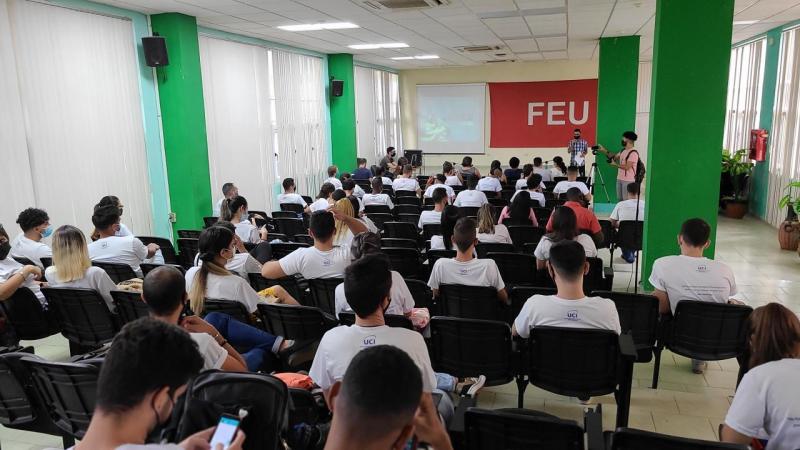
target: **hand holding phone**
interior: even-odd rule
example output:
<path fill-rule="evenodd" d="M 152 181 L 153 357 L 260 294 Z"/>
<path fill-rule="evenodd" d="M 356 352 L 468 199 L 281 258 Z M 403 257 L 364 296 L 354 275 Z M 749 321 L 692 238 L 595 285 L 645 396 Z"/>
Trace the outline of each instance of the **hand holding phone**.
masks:
<path fill-rule="evenodd" d="M 212 437 L 209 442 L 212 449 L 216 450 L 219 449 L 226 450 L 231 449 L 238 430 L 239 430 L 240 421 L 238 417 L 227 414 L 223 414 L 220 419 Z"/>

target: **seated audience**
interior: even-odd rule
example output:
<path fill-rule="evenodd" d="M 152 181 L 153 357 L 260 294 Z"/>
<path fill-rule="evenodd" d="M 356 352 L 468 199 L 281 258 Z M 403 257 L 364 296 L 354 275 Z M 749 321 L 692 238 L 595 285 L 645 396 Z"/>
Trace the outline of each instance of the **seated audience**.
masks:
<path fill-rule="evenodd" d="M 461 166 L 457 168 L 458 172 L 460 176 L 468 175 L 476 179 L 481 177 L 479 170 L 472 164 L 473 162 L 472 158 L 466 155 L 462 160 Z"/>
<path fill-rule="evenodd" d="M 11 243 L 11 257 L 26 258 L 39 268 L 43 268 L 41 257 L 52 258 L 52 251 L 49 246 L 42 242 L 43 238 L 48 238 L 52 233 L 53 229 L 49 222 L 49 215 L 43 210 L 35 208 L 28 208 L 21 212 L 16 220 L 23 232 L 18 234 Z"/>
<path fill-rule="evenodd" d="M 488 199 L 482 191 L 474 189 L 478 181 L 475 177 L 467 177 L 465 180 L 466 189 L 461 192 L 457 195 L 453 205 L 459 207 L 478 207 L 488 203 Z"/>
<path fill-rule="evenodd" d="M 377 205 L 386 205 L 390 210 L 394 208 L 394 204 L 388 194 L 382 193 L 384 184 L 380 178 L 376 176 L 371 180 L 372 194 L 365 194 L 362 200 L 364 206 Z"/>
<path fill-rule="evenodd" d="M 643 200 L 636 200 L 639 196 L 639 184 L 635 183 L 629 183 L 626 188 L 628 199 L 620 202 L 616 204 L 610 216 L 610 221 L 614 228 L 618 229 L 621 221 L 644 221 L 645 204 Z M 627 263 L 635 263 L 635 251 L 633 250 L 622 248 L 622 257 Z"/>
<path fill-rule="evenodd" d="M 124 210 L 124 206 L 121 202 L 117 196 L 109 195 L 103 197 L 98 203 L 95 208 L 103 206 L 112 205 L 117 207 L 119 210 L 120 219 L 122 217 Z M 121 223 L 119 224 L 120 228 L 115 235 L 121 237 L 129 236 L 133 236 L 133 234 L 129 228 L 125 224 Z"/>
<path fill-rule="evenodd" d="M 58 228 L 54 233 L 52 241 L 53 247 L 53 265 L 44 270 L 49 287 L 82 288 L 93 289 L 99 293 L 111 311 L 115 311 L 116 307 L 110 294 L 117 287 L 106 272 L 102 269 L 91 265 L 89 254 L 85 238 L 81 230 L 71 225 L 66 225 Z"/>
<path fill-rule="evenodd" d="M 198 351 L 196 342 L 191 339 L 188 334 L 176 327 L 159 321 L 145 318 L 127 324 L 115 338 L 102 364 L 97 385 L 95 409 L 85 435 L 73 450 L 112 450 L 116 449 L 187 450 L 207 449 L 215 428 L 210 428 L 195 434 L 178 444 L 145 444 L 156 429 L 167 424 L 179 399 L 186 390 L 188 382 L 203 368 L 203 359 Z M 229 450 L 241 450 L 245 437 L 243 432 L 239 430 Z"/>
<path fill-rule="evenodd" d="M 442 212 L 448 203 L 448 195 L 442 184 L 430 186 L 435 188 L 432 192 L 432 198 L 434 202 L 434 210 L 425 210 L 421 212 L 418 224 L 418 229 L 423 229 L 423 226 L 427 224 L 440 224 L 441 222 Z"/>
<path fill-rule="evenodd" d="M 342 174 L 342 189 L 347 196 L 353 196 L 359 200 L 359 204 L 365 193 L 362 188 L 347 174 Z M 363 211 L 363 207 L 362 205 L 358 211 Z"/>
<path fill-rule="evenodd" d="M 0 224 L 0 301 L 8 299 L 21 287 L 25 287 L 31 290 L 44 306 L 46 302 L 40 290 L 40 285 L 38 281 L 42 279 L 42 269 L 35 265 L 22 265 L 10 256 L 11 246 L 8 236 L 4 228 Z"/>
<path fill-rule="evenodd" d="M 756 438 L 767 438 L 766 450 L 795 450 L 800 442 L 800 428 L 796 425 L 800 412 L 797 390 L 797 381 L 800 377 L 800 322 L 796 314 L 778 303 L 770 303 L 755 310 L 750 317 L 751 330 L 750 341 L 751 358 L 748 371 L 740 382 L 720 432 L 720 441 L 748 445 Z"/>
<path fill-rule="evenodd" d="M 584 248 L 573 240 L 562 240 L 553 244 L 549 251 L 549 258 L 546 265 L 547 270 L 557 286 L 557 295 L 535 295 L 527 300 L 514 322 L 512 333 L 528 339 L 531 328 L 539 326 L 549 326 L 573 328 L 589 328 L 610 330 L 620 334 L 621 326 L 616 306 L 611 300 L 599 297 L 587 297 L 583 289 L 583 280 L 589 269 Z"/>
<path fill-rule="evenodd" d="M 378 164 L 379 168 L 387 172 L 393 172 L 397 168 L 397 164 L 395 163 L 394 159 L 396 155 L 395 147 L 390 146 L 386 148 L 386 153 L 381 159 Z"/>
<path fill-rule="evenodd" d="M 304 279 L 327 278 L 338 278 L 343 276 L 344 270 L 350 262 L 350 246 L 336 247 L 333 243 L 337 220 L 345 223 L 353 235 L 368 231 L 364 223 L 352 217 L 341 214 L 335 208 L 330 211 L 319 211 L 311 215 L 309 229 L 309 234 L 314 240 L 314 246 L 298 249 L 278 261 L 270 261 L 262 266 L 262 276 L 268 279 L 277 279 L 298 274 L 302 275 Z"/>
<path fill-rule="evenodd" d="M 349 247 L 354 235 L 351 231 L 347 223 L 341 220 L 336 220 L 335 225 L 335 230 L 333 238 L 333 246 Z M 340 215 L 352 218 L 357 219 L 356 213 L 353 207 L 353 204 L 347 197 L 339 200 L 334 204 L 333 209 L 337 211 Z"/>
<path fill-rule="evenodd" d="M 553 189 L 553 193 L 558 196 L 565 193 L 572 188 L 578 188 L 583 196 L 583 199 L 587 202 L 591 202 L 592 196 L 588 188 L 585 183 L 577 180 L 579 170 L 577 166 L 570 166 L 567 170 L 567 176 L 568 180 L 558 182 Z"/>
<path fill-rule="evenodd" d="M 219 199 L 215 204 L 213 211 L 213 215 L 216 217 L 220 217 L 221 215 L 222 204 L 225 199 L 229 199 L 238 196 L 238 189 L 232 182 L 228 182 L 223 184 L 222 188 L 223 198 Z"/>
<path fill-rule="evenodd" d="M 532 202 L 534 202 L 534 208 L 538 202 L 538 207 L 544 208 L 546 205 L 546 199 L 543 193 L 543 185 L 541 175 L 533 173 L 527 179 L 519 181 L 524 181 L 526 185 L 525 189 L 528 193 Z M 511 197 L 511 202 L 513 202 L 518 193 L 523 191 L 518 189 Z"/>
<path fill-rule="evenodd" d="M 526 188 L 527 184 L 527 180 L 533 172 L 533 164 L 524 164 L 522 171 L 522 176 L 516 180 L 515 185 L 515 190 L 521 190 Z"/>
<path fill-rule="evenodd" d="M 497 298 L 503 302 L 508 302 L 508 295 L 496 264 L 493 259 L 479 259 L 475 257 L 474 248 L 477 242 L 476 233 L 476 222 L 470 218 L 462 218 L 457 221 L 453 230 L 452 244 L 456 246 L 457 253 L 455 258 L 450 259 L 444 258 L 438 259 L 431 270 L 431 274 L 428 284 L 433 291 L 434 297 L 438 297 L 439 287 L 444 284 L 450 284 L 470 286 L 487 286 L 497 288 Z"/>
<path fill-rule="evenodd" d="M 553 177 L 566 177 L 568 170 L 561 156 L 555 156 L 552 161 L 554 165 L 554 167 L 550 169 L 551 173 Z"/>
<path fill-rule="evenodd" d="M 512 157 L 509 161 L 509 168 L 505 170 L 503 174 L 509 183 L 516 183 L 521 177 L 523 173 L 523 169 L 519 169 L 520 160 L 516 157 Z"/>
<path fill-rule="evenodd" d="M 423 195 L 424 198 L 432 198 L 434 190 L 440 188 L 445 189 L 447 196 L 448 202 L 453 202 L 455 199 L 455 193 L 451 186 L 446 184 L 446 176 L 443 174 L 438 174 L 429 178 L 426 189 Z"/>
<path fill-rule="evenodd" d="M 499 224 L 510 225 L 523 225 L 538 226 L 538 222 L 533 209 L 534 205 L 531 200 L 529 192 L 525 191 L 519 191 L 509 206 L 505 206 L 501 212 L 498 221 Z"/>
<path fill-rule="evenodd" d="M 507 180 L 503 172 L 502 166 L 500 161 L 498 160 L 493 160 L 491 163 L 489 173 L 490 171 L 490 175 L 494 173 L 496 171 L 494 170 L 499 170 L 499 174 L 497 174 L 497 177 L 501 184 L 506 184 Z"/>
<path fill-rule="evenodd" d="M 594 213 L 583 205 L 583 196 L 578 188 L 570 188 L 567 192 L 567 200 L 563 205 L 573 210 L 577 219 L 577 226 L 576 233 L 587 232 L 591 233 L 592 238 L 596 244 L 603 243 L 604 237 L 599 221 Z M 552 231 L 552 215 L 546 227 L 547 232 Z"/>
<path fill-rule="evenodd" d="M 323 183 L 331 183 L 335 189 L 342 189 L 341 181 L 335 176 L 338 172 L 338 168 L 335 164 L 328 167 L 327 172 L 328 178 Z"/>
<path fill-rule="evenodd" d="M 369 232 L 380 233 L 380 231 L 375 223 L 368 217 L 364 211 L 356 212 L 356 219 L 362 222 L 367 228 Z M 354 211 L 359 207 L 363 205 L 358 198 L 351 195 L 346 198 L 350 201 Z"/>
<path fill-rule="evenodd" d="M 378 167 L 376 171 L 375 175 L 372 179 L 374 180 L 376 178 L 381 180 L 383 185 L 383 186 L 387 186 L 392 187 L 393 182 L 392 178 L 387 177 L 386 175 L 386 171 L 382 168 Z"/>
<path fill-rule="evenodd" d="M 500 168 L 494 168 L 493 170 L 492 168 L 488 177 L 481 178 L 478 182 L 476 188 L 477 190 L 485 193 L 488 192 L 495 192 L 495 197 L 499 197 L 502 190 L 502 186 L 501 179 L 502 173 Z"/>
<path fill-rule="evenodd" d="M 139 265 L 146 260 L 153 257 L 159 249 L 158 245 L 153 243 L 145 245 L 137 238 L 133 236 L 119 237 L 115 235 L 119 228 L 120 217 L 118 208 L 112 205 L 108 205 L 96 209 L 92 217 L 92 222 L 100 236 L 97 240 L 88 245 L 89 256 L 92 261 L 125 264 L 131 267 L 138 277 L 143 276 Z"/>
<path fill-rule="evenodd" d="M 282 183 L 284 193 L 278 195 L 277 202 L 278 200 L 278 205 L 285 204 L 296 204 L 302 206 L 305 212 L 310 212 L 309 206 L 303 198 L 303 197 L 295 192 L 296 186 L 293 178 L 285 178 Z"/>
<path fill-rule="evenodd" d="M 495 224 L 494 215 L 494 207 L 488 204 L 481 206 L 478 212 L 478 217 L 477 238 L 480 243 L 500 243 L 513 244 L 508 230 L 506 226 L 502 224 Z"/>
<path fill-rule="evenodd" d="M 411 191 L 418 194 L 422 191 L 416 178 L 412 176 L 413 169 L 410 164 L 403 165 L 402 175 L 398 177 L 393 181 L 392 186 L 395 193 L 399 191 Z"/>
<path fill-rule="evenodd" d="M 446 161 L 443 165 L 443 173 L 446 177 L 445 184 L 449 186 L 463 186 L 463 179 L 461 173 L 457 172 L 452 163 Z"/>
<path fill-rule="evenodd" d="M 333 203 L 332 194 L 336 189 L 333 184 L 327 182 L 322 184 L 320 191 L 315 202 L 314 202 L 308 207 L 312 213 L 318 211 L 324 211 L 328 209 Z"/>
<path fill-rule="evenodd" d="M 357 169 L 353 173 L 352 178 L 356 180 L 369 180 L 372 176 L 372 172 L 367 167 L 367 160 L 364 158 L 357 158 Z"/>
<path fill-rule="evenodd" d="M 236 253 L 225 265 L 225 268 L 248 281 L 248 273 L 260 273 L 262 265 L 252 254 L 247 251 L 241 238 L 235 234 L 235 227 L 231 222 L 223 221 L 218 221 L 213 225 L 226 228 L 234 234 Z M 269 250 L 269 243 L 263 241 L 257 248 L 262 246 Z M 195 265 L 200 264 L 199 253 L 195 258 Z M 255 248 L 253 251 L 258 252 Z"/>
<path fill-rule="evenodd" d="M 250 217 L 247 200 L 243 196 L 238 196 L 223 202 L 223 209 L 229 211 L 230 215 L 229 221 L 234 224 L 236 234 L 243 242 L 251 244 L 257 244 L 268 239 L 268 234 L 266 226 L 258 227 L 256 224 L 256 217 Z M 224 213 L 222 217 L 227 217 Z"/>
<path fill-rule="evenodd" d="M 455 225 L 459 218 L 458 208 L 447 204 L 442 211 L 440 223 L 441 223 L 441 235 L 435 235 L 431 237 L 431 241 L 430 250 L 450 250 L 454 247 L 452 240 L 453 232 Z"/>
<path fill-rule="evenodd" d="M 544 167 L 542 157 L 535 157 L 533 161 L 533 173 L 541 175 L 542 182 L 548 182 L 553 181 L 553 173 L 548 169 Z"/>
<path fill-rule="evenodd" d="M 541 238 L 533 254 L 537 259 L 537 269 L 540 270 L 546 268 L 546 261 L 550 259 L 550 250 L 553 245 L 563 241 L 577 241 L 584 249 L 585 257 L 597 257 L 598 253 L 596 247 L 592 238 L 583 233 L 578 233 L 576 224 L 577 220 L 576 216 L 573 210 L 565 206 L 561 206 L 554 209 L 550 219 L 553 230 Z"/>

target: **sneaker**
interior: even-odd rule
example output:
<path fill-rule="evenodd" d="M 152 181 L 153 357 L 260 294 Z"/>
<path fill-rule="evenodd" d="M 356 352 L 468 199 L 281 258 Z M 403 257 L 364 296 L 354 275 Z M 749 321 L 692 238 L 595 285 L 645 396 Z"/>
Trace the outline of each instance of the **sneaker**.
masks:
<path fill-rule="evenodd" d="M 696 374 L 703 374 L 707 366 L 707 362 L 693 359 L 692 362 L 692 372 Z"/>
<path fill-rule="evenodd" d="M 461 396 L 474 397 L 477 393 L 484 385 L 486 381 L 486 377 L 483 374 L 478 377 L 471 377 L 465 378 L 456 385 L 455 392 Z"/>

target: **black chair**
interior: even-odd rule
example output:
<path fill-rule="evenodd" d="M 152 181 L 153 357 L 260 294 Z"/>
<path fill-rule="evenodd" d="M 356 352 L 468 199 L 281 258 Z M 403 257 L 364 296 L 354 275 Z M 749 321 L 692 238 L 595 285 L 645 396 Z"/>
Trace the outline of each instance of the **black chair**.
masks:
<path fill-rule="evenodd" d="M 248 273 L 248 279 L 251 286 L 256 292 L 259 292 L 270 287 L 278 285 L 282 287 L 294 298 L 299 302 L 303 302 L 303 291 L 298 282 L 297 278 L 290 276 L 275 280 L 265 278 L 259 273 Z"/>
<path fill-rule="evenodd" d="M 558 289 L 549 287 L 514 286 L 510 289 L 509 296 L 511 303 L 511 312 L 509 316 L 511 323 L 518 316 L 523 306 L 528 299 L 535 295 L 542 295 L 547 296 L 552 295 L 556 295 Z"/>
<path fill-rule="evenodd" d="M 225 314 L 245 324 L 252 324 L 249 312 L 243 303 L 235 300 L 221 299 L 210 299 L 206 298 L 204 302 L 204 307 L 201 315 L 204 316 L 210 313 L 215 312 Z"/>
<path fill-rule="evenodd" d="M 381 231 L 385 230 L 385 224 L 390 222 L 394 222 L 395 218 L 389 213 L 368 213 L 367 216 L 375 224 L 377 228 Z"/>
<path fill-rule="evenodd" d="M 422 230 L 423 240 L 430 240 L 432 236 L 438 235 L 442 234 L 441 230 L 441 226 L 440 222 L 435 224 L 427 224 L 423 225 Z"/>
<path fill-rule="evenodd" d="M 501 198 L 500 196 L 500 192 L 490 191 L 482 191 L 487 198 L 488 199 Z"/>
<path fill-rule="evenodd" d="M 617 335 L 614 331 L 594 329 L 539 326 L 531 329 L 526 351 L 527 355 L 522 359 L 527 366 L 527 379 L 522 376 L 517 376 L 518 392 L 518 407 L 523 407 L 524 391 L 529 383 L 555 394 L 575 397 L 586 400 L 593 396 L 600 396 L 613 393 L 617 404 L 616 427 L 626 427 L 629 415 L 633 364 L 636 357 L 636 352 L 631 335 Z"/>
<path fill-rule="evenodd" d="M 553 182 L 557 184 L 558 182 L 563 181 L 567 181 L 568 179 L 568 178 L 564 176 L 558 177 L 558 176 L 553 178 Z"/>
<path fill-rule="evenodd" d="M 593 291 L 592 296 L 607 298 L 614 302 L 618 313 L 622 331 L 632 336 L 637 352 L 637 362 L 645 363 L 651 361 L 655 352 L 660 352 L 662 348 L 656 347 L 659 329 L 659 303 L 657 298 L 651 295 L 604 291 Z"/>
<path fill-rule="evenodd" d="M 34 387 L 34 381 L 30 372 L 21 359 L 33 355 L 23 352 L 0 353 L 0 425 L 7 428 L 47 434 L 62 437 L 64 449 L 74 446 L 74 438 L 57 427 L 50 417 L 49 410 L 44 401 Z"/>
<path fill-rule="evenodd" d="M 602 259 L 597 257 L 589 257 L 586 259 L 589 266 L 589 271 L 584 277 L 584 292 L 605 291 L 611 291 L 613 288 L 613 282 L 614 274 L 613 267 L 604 267 Z"/>
<path fill-rule="evenodd" d="M 534 256 L 520 253 L 488 253 L 488 258 L 494 260 L 498 267 L 501 276 L 504 282 L 509 285 L 536 285 L 537 274 L 536 263 L 536 259 Z"/>
<path fill-rule="evenodd" d="M 139 265 L 144 278 L 149 272 L 159 267 L 164 266 L 170 266 L 174 267 L 180 271 L 185 276 L 186 270 L 183 266 L 174 264 L 157 264 L 143 263 Z"/>
<path fill-rule="evenodd" d="M 71 356 L 82 354 L 97 348 L 111 341 L 118 331 L 117 317 L 112 314 L 105 302 L 98 292 L 92 289 L 66 288 L 50 288 L 41 288 L 47 300 L 49 309 L 55 316 L 61 328 L 62 335 L 69 340 Z"/>
<path fill-rule="evenodd" d="M 503 198 L 488 198 L 488 202 L 493 206 L 502 208 L 503 207 L 508 206 L 509 202 L 507 199 Z"/>
<path fill-rule="evenodd" d="M 547 224 L 552 213 L 552 209 L 548 208 L 534 207 L 533 210 L 538 223 L 541 228 L 545 228 L 546 224 Z"/>
<path fill-rule="evenodd" d="M 421 212 L 421 207 L 417 204 L 396 204 L 393 211 L 394 215 L 406 214 L 419 215 Z"/>
<path fill-rule="evenodd" d="M 537 244 L 545 234 L 544 228 L 535 227 L 528 225 L 509 225 L 507 227 L 513 243 L 517 251 L 522 251 L 525 244 Z"/>
<path fill-rule="evenodd" d="M 552 192 L 554 188 L 557 183 L 556 181 L 544 181 L 546 191 L 548 191 Z M 559 178 L 563 178 L 565 177 L 561 177 Z"/>
<path fill-rule="evenodd" d="M 494 253 L 511 253 L 515 252 L 515 248 L 513 244 L 501 243 L 487 243 L 479 242 L 475 248 L 478 258 L 487 258 L 487 254 L 491 252 Z"/>
<path fill-rule="evenodd" d="M 50 416 L 55 425 L 68 435 L 76 439 L 83 439 L 91 419 L 95 404 L 100 360 L 88 360 L 78 363 L 63 363 L 46 361 L 36 356 L 31 355 L 21 358 L 21 362 L 28 370 L 34 382 L 34 388 L 50 412 Z"/>
<path fill-rule="evenodd" d="M 465 437 L 467 450 L 502 450 L 515 449 L 538 450 L 584 450 L 584 431 L 575 421 L 562 419 L 542 412 L 522 409 L 507 409 L 491 410 L 476 408 L 469 408 L 465 414 Z"/>
<path fill-rule="evenodd" d="M 599 222 L 604 237 L 603 241 L 595 246 L 599 249 L 602 248 L 608 248 L 610 251 L 613 247 L 614 243 L 616 239 L 616 231 L 610 221 L 606 219 L 601 219 L 597 222 Z M 612 256 L 613 259 L 613 253 Z"/>
<path fill-rule="evenodd" d="M 643 247 L 643 227 L 644 223 L 641 221 L 619 221 L 619 227 L 614 236 L 615 239 L 611 254 L 611 258 L 613 262 L 613 249 L 618 248 L 634 251 L 636 256 L 636 260 L 634 268 L 638 266 L 639 253 Z M 638 270 L 635 270 L 635 285 L 638 289 Z"/>
<path fill-rule="evenodd" d="M 288 236 L 293 236 L 299 234 L 307 234 L 307 230 L 302 219 L 294 218 L 279 217 L 273 219 L 276 225 L 278 232 L 284 234 Z"/>
<path fill-rule="evenodd" d="M 372 191 L 371 184 L 370 180 L 369 180 L 357 179 L 359 180 L 354 180 L 358 186 L 362 188 L 366 193 L 371 193 Z"/>
<path fill-rule="evenodd" d="M 311 204 L 314 202 L 314 198 L 313 200 L 312 197 L 305 195 L 301 195 L 301 196 L 306 203 L 310 205 Z"/>
<path fill-rule="evenodd" d="M 17 339 L 24 340 L 35 340 L 44 338 L 60 332 L 60 327 L 53 314 L 43 309 L 41 302 L 31 290 L 25 287 L 20 287 L 5 301 L 0 302 L 0 309 L 12 326 Z"/>
<path fill-rule="evenodd" d="M 398 222 L 412 224 L 416 229 L 418 225 L 420 220 L 420 213 L 414 214 L 409 214 L 403 213 L 401 214 L 397 214 L 397 218 Z"/>
<path fill-rule="evenodd" d="M 413 325 L 410 319 L 402 315 L 390 314 L 384 314 L 384 320 L 386 325 L 390 327 L 403 328 L 414 331 Z M 352 312 L 341 312 L 339 315 L 339 322 L 341 325 L 348 326 L 355 324 L 355 314 Z"/>
<path fill-rule="evenodd" d="M 150 312 L 146 303 L 142 299 L 140 292 L 116 290 L 111 293 L 121 325 L 123 325 L 143 317 L 148 317 Z"/>
<path fill-rule="evenodd" d="M 131 267 L 126 264 L 94 261 L 92 261 L 92 265 L 103 269 L 109 276 L 114 283 L 118 283 L 138 277 Z"/>
<path fill-rule="evenodd" d="M 270 242 L 275 240 L 279 240 L 283 242 L 287 242 L 291 241 L 288 236 L 282 233 L 274 232 L 269 232 L 268 238 Z"/>
<path fill-rule="evenodd" d="M 442 258 L 448 259 L 456 256 L 457 252 L 454 248 L 449 250 L 445 249 L 437 249 L 435 250 L 429 250 L 426 252 L 426 256 L 428 263 L 429 269 L 432 269 L 437 261 Z"/>
<path fill-rule="evenodd" d="M 386 205 L 365 205 L 364 210 L 367 215 L 371 217 L 372 214 L 392 214 L 392 210 Z"/>
<path fill-rule="evenodd" d="M 23 257 L 12 257 L 15 261 L 19 263 L 19 264 L 26 265 L 39 266 L 36 264 L 31 260 L 27 258 Z"/>
<path fill-rule="evenodd" d="M 532 255 L 534 255 L 535 251 L 538 246 L 538 242 L 536 243 L 527 243 L 523 244 L 521 252 L 525 254 Z"/>
<path fill-rule="evenodd" d="M 458 208 L 458 213 L 459 217 L 476 217 L 478 213 L 479 207 L 469 207 L 463 206 Z"/>
<path fill-rule="evenodd" d="M 303 213 L 305 208 L 301 205 L 296 203 L 281 203 L 279 207 L 280 207 L 281 211 L 293 212 L 293 213 L 297 214 L 301 214 Z"/>
<path fill-rule="evenodd" d="M 399 238 L 381 238 L 381 247 L 384 248 L 394 247 L 397 248 L 408 248 L 416 250 L 418 249 L 418 243 L 416 240 Z"/>
<path fill-rule="evenodd" d="M 506 321 L 508 309 L 497 297 L 497 290 L 493 287 L 444 284 L 439 286 L 439 295 L 438 302 L 441 306 L 442 315 L 463 318 Z"/>
<path fill-rule="evenodd" d="M 215 216 L 207 216 L 203 217 L 204 227 L 204 228 L 208 228 L 214 226 L 219 220 L 219 218 Z"/>
<path fill-rule="evenodd" d="M 293 219 L 300 219 L 299 215 L 300 216 L 303 212 L 299 213 L 293 211 L 287 210 L 283 210 L 279 211 L 272 211 L 272 219 L 284 218 Z"/>
<path fill-rule="evenodd" d="M 335 302 L 335 290 L 338 285 L 343 283 L 343 278 L 320 278 L 307 280 L 309 286 L 312 302 L 312 306 L 316 307 L 328 314 L 335 316 L 336 309 Z"/>
<path fill-rule="evenodd" d="M 405 282 L 411 293 L 415 303 L 415 308 L 428 308 L 433 316 L 433 300 L 432 291 L 425 281 L 409 279 L 406 279 Z"/>
<path fill-rule="evenodd" d="M 148 236 L 138 236 L 136 237 L 146 245 L 153 243 L 159 246 L 165 264 L 179 264 L 177 253 L 175 248 L 170 240 L 165 238 Z"/>
<path fill-rule="evenodd" d="M 626 428 L 618 428 L 610 437 L 609 450 L 638 450 L 642 449 L 663 450 L 746 450 L 751 449 L 747 444 L 735 444 L 686 438 L 666 435 L 648 431 Z"/>
<path fill-rule="evenodd" d="M 400 222 L 386 222 L 384 225 L 384 233 L 386 237 L 393 238 L 399 238 L 417 240 L 419 239 L 418 229 L 416 223 Z"/>
<path fill-rule="evenodd" d="M 281 242 L 279 243 L 271 243 L 270 246 L 273 258 L 274 259 L 278 260 L 288 255 L 296 250 L 300 248 L 306 248 L 311 246 L 305 243 L 293 242 Z"/>
<path fill-rule="evenodd" d="M 417 194 L 415 191 L 407 190 L 399 190 L 394 192 L 395 196 L 395 197 L 400 198 L 418 198 Z"/>
<path fill-rule="evenodd" d="M 51 266 L 52 266 L 52 257 L 41 257 L 40 260 L 44 269 L 46 269 Z"/>
<path fill-rule="evenodd" d="M 177 241 L 179 252 L 180 264 L 187 270 L 194 266 L 194 261 L 199 251 L 198 240 L 197 238 L 178 238 Z"/>
<path fill-rule="evenodd" d="M 753 310 L 750 306 L 707 302 L 690 300 L 681 300 L 677 304 L 672 321 L 665 326 L 663 341 L 658 342 L 660 347 L 665 347 L 679 355 L 702 361 L 715 361 L 737 357 L 740 361 L 739 381 L 746 369 L 744 354 L 748 351 L 749 327 L 748 319 Z M 652 387 L 657 388 L 660 365 L 660 350 L 656 355 Z"/>
<path fill-rule="evenodd" d="M 399 272 L 405 278 L 415 278 L 419 279 L 425 275 L 420 258 L 420 252 L 415 249 L 407 248 L 387 247 L 382 249 L 382 252 L 389 257 L 390 266 L 392 270 Z"/>
<path fill-rule="evenodd" d="M 178 238 L 200 239 L 199 238 L 201 231 L 199 230 L 177 230 Z M 179 250 L 180 252 L 180 248 L 179 246 Z"/>
<path fill-rule="evenodd" d="M 308 341 L 321 339 L 325 332 L 338 325 L 335 318 L 325 313 L 319 308 L 309 306 L 260 303 L 257 307 L 267 331 L 274 335 L 298 341 Z"/>

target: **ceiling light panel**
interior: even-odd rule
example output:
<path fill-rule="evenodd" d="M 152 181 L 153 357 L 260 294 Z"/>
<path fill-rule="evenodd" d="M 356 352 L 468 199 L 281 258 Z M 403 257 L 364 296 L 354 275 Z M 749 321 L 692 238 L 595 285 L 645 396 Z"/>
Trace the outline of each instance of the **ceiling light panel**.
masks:
<path fill-rule="evenodd" d="M 286 31 L 296 31 L 294 32 L 307 31 L 335 30 L 359 28 L 359 26 L 348 22 L 332 22 L 328 23 L 299 24 L 291 25 L 286 25 L 278 26 L 279 29 Z"/>
<path fill-rule="evenodd" d="M 529 9 L 538 9 L 551 8 L 566 7 L 566 0 L 514 0 L 520 10 Z"/>
<path fill-rule="evenodd" d="M 385 49 L 408 48 L 410 45 L 403 43 L 381 43 L 379 44 L 358 44 L 348 45 L 349 48 L 359 50 L 366 50 L 379 49 L 383 48 Z"/>

